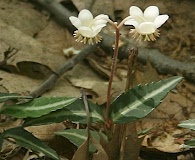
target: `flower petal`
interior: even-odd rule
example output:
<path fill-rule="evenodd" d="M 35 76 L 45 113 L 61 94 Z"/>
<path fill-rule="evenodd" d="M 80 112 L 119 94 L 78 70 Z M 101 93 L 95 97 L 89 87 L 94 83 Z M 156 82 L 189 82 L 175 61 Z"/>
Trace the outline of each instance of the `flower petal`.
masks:
<path fill-rule="evenodd" d="M 96 25 L 92 27 L 93 32 L 94 31 L 98 29 L 100 29 L 101 30 L 104 26 L 105 28 L 106 24 L 98 24 L 100 25 Z"/>
<path fill-rule="evenodd" d="M 101 14 L 97 16 L 93 19 L 100 19 L 105 20 L 109 19 L 108 15 L 102 14 Z"/>
<path fill-rule="evenodd" d="M 78 16 L 78 20 L 79 18 L 80 20 L 82 24 L 82 25 L 86 26 L 90 26 L 89 25 L 93 19 L 93 15 L 92 14 L 89 10 L 84 9 L 82 10 L 81 10 Z"/>
<path fill-rule="evenodd" d="M 159 11 L 158 7 L 154 6 L 150 6 L 146 8 L 144 12 L 144 17 L 147 21 L 154 22 L 155 18 L 159 15 Z"/>
<path fill-rule="evenodd" d="M 135 29 L 140 33 L 140 34 L 145 35 L 154 33 L 156 31 L 156 27 L 155 27 L 154 23 L 150 22 L 144 22 L 138 26 L 139 27 Z"/>
<path fill-rule="evenodd" d="M 76 17 L 73 16 L 69 17 L 69 19 L 74 26 L 78 29 L 81 25 L 81 21 Z"/>
<path fill-rule="evenodd" d="M 98 25 L 97 25 L 93 27 L 92 26 L 93 33 L 93 37 L 95 37 L 102 29 L 102 28 L 106 26 L 106 24 L 100 24 Z"/>
<path fill-rule="evenodd" d="M 158 28 L 163 24 L 166 22 L 169 17 L 168 15 L 161 15 L 157 17 L 156 18 L 154 21 L 155 27 Z"/>
<path fill-rule="evenodd" d="M 137 21 L 133 19 L 129 19 L 131 20 L 128 20 L 123 24 L 127 25 L 131 25 L 135 27 L 137 27 L 139 25 Z"/>
<path fill-rule="evenodd" d="M 88 27 L 83 26 L 78 29 L 78 30 L 81 35 L 85 37 L 89 37 L 87 38 L 93 37 L 93 31 Z"/>
<path fill-rule="evenodd" d="M 129 10 L 130 17 L 131 16 L 143 16 L 143 12 L 142 11 L 139 7 L 135 6 L 131 6 Z"/>
<path fill-rule="evenodd" d="M 103 28 L 97 28 L 93 30 L 93 36 L 94 38 L 97 34 L 98 36 L 98 34 L 101 30 Z"/>
<path fill-rule="evenodd" d="M 101 20 L 96 20 L 93 22 L 93 26 L 99 25 L 102 24 L 106 25 L 107 21 L 105 20 L 103 20 L 99 19 Z"/>

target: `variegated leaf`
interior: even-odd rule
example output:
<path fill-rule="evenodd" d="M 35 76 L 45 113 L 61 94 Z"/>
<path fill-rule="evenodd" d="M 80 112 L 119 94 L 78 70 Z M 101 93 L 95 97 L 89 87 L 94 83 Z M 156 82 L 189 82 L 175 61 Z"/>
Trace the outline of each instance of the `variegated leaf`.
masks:
<path fill-rule="evenodd" d="M 10 99 L 30 99 L 33 97 L 29 96 L 23 96 L 19 94 L 15 93 L 0 93 L 0 103 L 3 102 L 4 102 Z"/>
<path fill-rule="evenodd" d="M 87 122 L 87 117 L 85 108 L 82 99 L 77 99 L 77 100 L 65 107 L 61 109 L 38 118 L 30 118 L 25 120 L 24 126 L 28 126 L 45 124 L 54 123 L 58 123 L 66 120 L 70 120 L 77 123 L 81 123 L 86 124 Z M 104 121 L 103 116 L 102 108 L 99 106 L 89 101 L 88 101 L 90 113 L 91 118 L 91 122 L 102 122 Z"/>
<path fill-rule="evenodd" d="M 33 151 L 41 152 L 45 154 L 45 156 L 49 157 L 55 160 L 59 160 L 58 156 L 54 150 L 49 147 L 40 140 L 33 136 L 33 135 L 22 128 L 20 127 L 15 127 L 17 128 L 12 128 L 5 131 L 0 135 L 0 148 L 2 148 L 3 139 L 6 138 L 13 138 L 18 145 L 25 148 L 35 150 Z"/>
<path fill-rule="evenodd" d="M 182 148 L 184 148 L 191 149 L 189 148 L 194 149 L 195 149 L 195 139 L 190 139 L 192 140 L 186 141 L 182 146 L 181 144 Z"/>
<path fill-rule="evenodd" d="M 0 113 L 0 114 L 4 114 L 12 116 L 17 118 L 38 117 L 39 117 L 62 108 L 74 102 L 77 98 L 63 97 L 41 97 L 39 98 L 33 99 L 33 100 L 26 103 L 12 105 L 10 106 L 5 105 L 1 108 Z"/>
<path fill-rule="evenodd" d="M 143 86 L 137 86 L 127 92 L 122 94 L 111 104 L 111 108 L 110 113 L 113 123 L 124 123 L 131 122 L 144 117 L 147 115 L 158 106 L 168 93 L 169 92 L 182 80 L 182 77 L 175 76 L 175 77 L 168 78 L 168 79 L 157 82 L 150 83 Z"/>
<path fill-rule="evenodd" d="M 178 125 L 179 127 L 188 128 L 194 130 L 195 130 L 195 119 L 191 119 L 189 120 L 183 121 Z"/>
<path fill-rule="evenodd" d="M 66 138 L 72 143 L 78 147 L 84 143 L 85 140 L 86 142 L 87 138 L 87 130 L 85 129 L 70 129 L 66 130 L 55 132 L 56 135 L 60 135 Z M 90 131 L 91 136 L 92 136 L 97 140 L 99 141 L 100 139 L 99 134 L 101 134 L 101 136 L 102 136 L 107 140 L 106 136 L 102 133 L 99 133 L 94 131 Z M 90 145 L 89 150 L 90 152 L 94 152 L 96 150 L 94 146 Z"/>

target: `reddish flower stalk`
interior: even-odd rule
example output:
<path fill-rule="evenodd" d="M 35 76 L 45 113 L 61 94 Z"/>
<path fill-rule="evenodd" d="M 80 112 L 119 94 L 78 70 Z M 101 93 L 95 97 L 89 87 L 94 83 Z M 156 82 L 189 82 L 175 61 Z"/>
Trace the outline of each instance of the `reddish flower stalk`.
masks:
<path fill-rule="evenodd" d="M 111 101 L 111 96 L 112 84 L 114 76 L 115 71 L 116 69 L 117 61 L 118 53 L 119 39 L 120 35 L 119 28 L 117 27 L 115 27 L 116 31 L 115 36 L 115 45 L 113 58 L 112 63 L 110 76 L 108 85 L 107 94 L 107 101 L 106 106 L 105 119 L 106 127 L 109 128 L 110 128 L 111 124 L 111 122 L 109 116 L 110 107 Z"/>

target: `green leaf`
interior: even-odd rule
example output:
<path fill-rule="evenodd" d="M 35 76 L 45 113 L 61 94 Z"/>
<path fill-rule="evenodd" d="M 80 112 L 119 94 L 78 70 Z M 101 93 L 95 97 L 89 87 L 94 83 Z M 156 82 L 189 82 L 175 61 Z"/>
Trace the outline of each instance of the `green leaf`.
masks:
<path fill-rule="evenodd" d="M 67 119 L 77 123 L 81 123 L 86 124 L 87 122 L 87 117 L 85 108 L 82 99 L 77 99 L 77 100 L 65 107 L 61 109 L 38 118 L 29 118 L 25 120 L 24 126 L 40 125 L 54 123 L 58 123 L 67 120 Z M 89 110 L 90 110 L 91 122 L 103 122 L 104 120 L 102 114 L 103 116 L 102 108 L 99 106 L 89 101 L 88 100 Z"/>
<path fill-rule="evenodd" d="M 194 130 L 195 130 L 195 119 L 191 119 L 189 120 L 183 121 L 178 125 L 179 127 L 188 128 Z"/>
<path fill-rule="evenodd" d="M 72 143 L 76 146 L 78 147 L 82 145 L 84 142 L 85 141 L 87 140 L 87 130 L 85 129 L 69 129 L 67 130 L 59 131 L 54 133 L 54 134 L 62 136 L 66 138 Z M 99 141 L 100 139 L 99 134 L 101 134 L 106 140 L 106 136 L 104 134 L 93 131 L 90 131 L 91 136 L 92 136 L 97 140 Z M 90 145 L 89 147 L 89 151 L 91 152 L 95 152 L 95 150 L 96 150 L 94 146 Z"/>
<path fill-rule="evenodd" d="M 16 93 L 1 93 L 0 91 L 0 103 L 3 102 L 4 102 L 10 99 L 30 99 L 33 97 L 29 96 L 23 96 Z"/>
<path fill-rule="evenodd" d="M 62 108 L 74 102 L 77 98 L 61 97 L 40 97 L 26 103 L 12 105 L 10 106 L 5 105 L 1 108 L 0 113 L 0 114 L 4 114 L 12 116 L 17 118 L 38 117 L 44 115 Z"/>
<path fill-rule="evenodd" d="M 29 149 L 31 149 L 35 151 L 44 153 L 46 156 L 51 158 L 55 160 L 59 160 L 58 156 L 54 150 L 49 147 L 41 141 L 35 137 L 33 135 L 22 128 L 20 127 L 15 127 L 17 128 L 12 128 L 5 131 L 0 135 L 0 147 L 2 147 L 2 143 L 4 138 L 13 138 L 19 146 Z"/>
<path fill-rule="evenodd" d="M 111 104 L 111 108 L 110 113 L 113 123 L 124 123 L 131 122 L 144 117 L 147 115 L 158 106 L 168 93 L 170 91 L 182 80 L 182 77 L 175 76 L 168 79 L 159 81 L 160 82 L 155 82 L 147 84 L 144 86 L 137 86 L 127 92 L 122 94 Z"/>
<path fill-rule="evenodd" d="M 183 146 L 181 147 L 184 148 L 195 148 L 195 139 L 191 139 L 191 140 L 185 142 Z"/>

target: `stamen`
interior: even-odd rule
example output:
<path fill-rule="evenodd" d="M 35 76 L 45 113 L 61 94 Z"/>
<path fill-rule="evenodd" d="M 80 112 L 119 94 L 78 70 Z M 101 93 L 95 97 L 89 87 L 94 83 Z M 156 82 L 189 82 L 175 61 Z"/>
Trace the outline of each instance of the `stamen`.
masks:
<path fill-rule="evenodd" d="M 132 37 L 136 39 L 138 41 L 144 40 L 145 41 L 155 41 L 157 36 L 158 38 L 160 35 L 159 31 L 157 28 L 154 33 L 150 34 L 145 34 L 145 35 L 138 33 L 136 29 L 131 29 L 130 32 L 131 35 L 132 33 Z"/>
<path fill-rule="evenodd" d="M 92 44 L 93 46 L 94 42 L 96 43 L 99 43 L 102 39 L 103 38 L 99 35 L 94 36 L 96 37 L 85 37 L 78 32 L 78 30 L 76 30 L 73 35 L 76 39 L 77 42 L 83 42 L 84 44 L 89 43 L 87 44 Z"/>
<path fill-rule="evenodd" d="M 88 43 L 93 45 L 94 43 L 93 44 L 93 39 L 91 37 L 88 39 Z"/>

